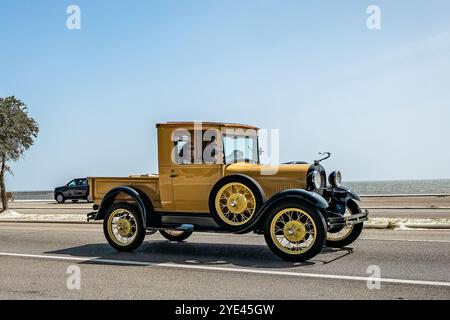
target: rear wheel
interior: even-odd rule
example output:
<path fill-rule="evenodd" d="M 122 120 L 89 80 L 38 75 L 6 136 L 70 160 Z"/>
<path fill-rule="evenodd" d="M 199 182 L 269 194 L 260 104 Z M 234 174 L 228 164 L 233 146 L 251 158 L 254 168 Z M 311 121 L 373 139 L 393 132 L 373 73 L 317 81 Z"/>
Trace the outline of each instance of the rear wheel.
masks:
<path fill-rule="evenodd" d="M 317 209 L 303 203 L 291 200 L 285 201 L 273 208 L 266 218 L 264 229 L 265 240 L 270 249 L 278 256 L 285 260 L 299 262 L 307 260 L 315 256 L 320 253 L 324 245 L 326 238 L 326 229 L 324 219 L 322 215 Z"/>
<path fill-rule="evenodd" d="M 363 223 L 358 224 L 346 226 L 338 230 L 332 231 L 327 234 L 326 246 L 334 248 L 341 248 L 349 245 L 358 239 L 363 229 Z M 344 216 L 352 215 L 361 213 L 361 210 L 356 202 L 349 200 L 347 206 L 347 210 Z"/>
<path fill-rule="evenodd" d="M 58 203 L 64 203 L 65 201 L 65 199 L 62 193 L 58 193 L 55 198 Z"/>
<path fill-rule="evenodd" d="M 145 229 L 143 225 L 142 217 L 138 209 L 134 206 L 128 203 L 113 204 L 106 214 L 104 219 L 103 226 L 105 236 L 109 244 L 117 250 L 122 251 L 132 251 L 139 247 L 142 243 L 145 237 Z"/>
<path fill-rule="evenodd" d="M 160 234 L 165 238 L 170 241 L 177 242 L 181 242 L 185 240 L 191 236 L 193 232 L 180 231 L 176 230 L 160 230 Z"/>

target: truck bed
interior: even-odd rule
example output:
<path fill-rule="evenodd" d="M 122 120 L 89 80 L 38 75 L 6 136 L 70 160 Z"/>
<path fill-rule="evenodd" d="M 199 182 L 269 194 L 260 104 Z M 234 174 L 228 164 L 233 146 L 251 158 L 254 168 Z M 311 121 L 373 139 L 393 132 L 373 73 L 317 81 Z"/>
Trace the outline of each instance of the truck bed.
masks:
<path fill-rule="evenodd" d="M 160 199 L 159 180 L 159 175 L 144 175 L 140 176 L 120 177 L 88 177 L 89 185 L 89 199 L 99 205 L 107 192 L 116 187 L 123 186 L 132 186 L 138 188 L 147 194 L 147 195 L 152 201 L 155 207 L 156 208 L 160 207 L 161 203 Z M 122 199 L 127 200 L 126 195 Z"/>

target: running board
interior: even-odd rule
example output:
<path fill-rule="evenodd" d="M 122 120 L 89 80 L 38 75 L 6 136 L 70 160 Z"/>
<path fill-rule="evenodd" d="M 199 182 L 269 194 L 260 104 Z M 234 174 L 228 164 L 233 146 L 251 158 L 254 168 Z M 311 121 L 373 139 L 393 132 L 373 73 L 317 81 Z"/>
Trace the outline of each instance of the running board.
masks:
<path fill-rule="evenodd" d="M 190 224 L 182 224 L 182 225 L 176 228 L 175 229 L 175 230 L 180 231 L 189 232 L 193 232 L 194 230 L 194 225 Z"/>
<path fill-rule="evenodd" d="M 173 230 L 187 232 L 193 232 L 194 230 L 194 225 L 190 224 L 184 224 L 180 225 L 165 225 L 164 227 L 148 228 L 146 229 L 151 230 Z"/>

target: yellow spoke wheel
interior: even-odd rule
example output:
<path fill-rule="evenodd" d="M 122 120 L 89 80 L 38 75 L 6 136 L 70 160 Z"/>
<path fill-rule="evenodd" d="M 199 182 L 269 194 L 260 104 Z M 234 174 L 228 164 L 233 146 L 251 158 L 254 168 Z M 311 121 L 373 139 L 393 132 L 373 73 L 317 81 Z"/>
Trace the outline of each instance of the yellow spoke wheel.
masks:
<path fill-rule="evenodd" d="M 349 225 L 337 230 L 329 230 L 332 232 L 328 232 L 327 237 L 326 246 L 334 248 L 342 248 L 347 246 L 351 244 L 358 239 L 363 229 L 363 223 Z M 353 201 L 349 200 L 347 205 L 347 209 L 344 215 L 345 216 L 361 213 L 361 209 L 359 208 L 358 204 Z"/>
<path fill-rule="evenodd" d="M 334 232 L 332 233 L 328 232 L 327 237 L 327 241 L 341 241 L 345 239 L 353 232 L 354 226 L 355 225 L 344 226 L 341 230 L 337 231 L 339 232 Z M 344 213 L 344 217 L 351 215 L 351 212 L 347 209 L 345 215 Z"/>
<path fill-rule="evenodd" d="M 172 230 L 165 230 L 165 232 L 174 237 L 178 237 L 184 234 L 184 231 Z"/>
<path fill-rule="evenodd" d="M 244 184 L 239 182 L 231 182 L 224 185 L 217 193 L 215 199 L 215 208 L 219 218 L 228 225 L 233 226 L 242 226 L 251 220 L 256 211 L 256 199 L 254 194 L 251 189 Z"/>
<path fill-rule="evenodd" d="M 269 208 L 265 218 L 264 229 L 264 236 L 267 244 L 274 254 L 287 261 L 301 262 L 312 258 L 321 252 L 326 241 L 327 227 L 324 217 L 321 211 L 313 206 L 296 199 L 279 200 L 279 204 Z"/>
<path fill-rule="evenodd" d="M 125 246 L 131 243 L 134 239 L 136 235 L 137 227 L 137 223 L 134 214 L 129 211 L 125 209 L 117 209 L 111 213 L 108 219 L 107 226 L 108 224 L 108 233 L 111 238 L 117 245 L 121 246 Z"/>
<path fill-rule="evenodd" d="M 190 237 L 193 233 L 192 231 L 169 230 L 168 230 L 160 230 L 160 234 L 165 238 L 170 241 L 175 242 L 181 242 L 185 240 Z"/>
<path fill-rule="evenodd" d="M 317 230 L 315 222 L 312 218 L 306 211 L 296 208 L 289 208 L 279 211 L 272 220 L 270 228 L 270 235 L 275 245 L 282 251 L 288 254 L 301 254 L 309 250 L 314 244 L 316 240 Z"/>
<path fill-rule="evenodd" d="M 103 228 L 105 236 L 111 246 L 120 251 L 131 251 L 139 247 L 142 243 L 145 237 L 145 229 L 143 223 L 141 214 L 137 208 L 129 203 L 123 202 L 121 203 L 113 204 L 106 214 L 103 223 Z"/>

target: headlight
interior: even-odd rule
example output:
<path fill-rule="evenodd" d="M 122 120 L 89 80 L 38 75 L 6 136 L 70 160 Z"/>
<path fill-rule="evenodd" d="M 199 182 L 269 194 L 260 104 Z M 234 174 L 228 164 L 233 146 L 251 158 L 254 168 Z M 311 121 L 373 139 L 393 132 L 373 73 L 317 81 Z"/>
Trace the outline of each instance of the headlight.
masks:
<path fill-rule="evenodd" d="M 313 185 L 315 189 L 320 189 L 320 188 L 322 184 L 322 179 L 321 175 L 319 171 L 313 171 L 311 174 L 311 181 L 312 187 Z"/>
<path fill-rule="evenodd" d="M 340 171 L 335 171 L 331 173 L 329 177 L 329 183 L 334 187 L 339 187 L 341 185 L 342 181 L 342 173 L 341 175 Z"/>

